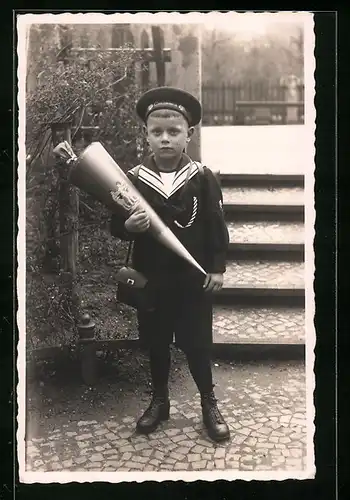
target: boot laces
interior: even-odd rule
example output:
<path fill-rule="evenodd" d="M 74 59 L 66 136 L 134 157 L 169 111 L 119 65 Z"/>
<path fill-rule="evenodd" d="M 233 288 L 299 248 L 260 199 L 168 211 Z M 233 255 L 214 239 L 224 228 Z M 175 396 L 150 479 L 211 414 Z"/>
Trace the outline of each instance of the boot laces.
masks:
<path fill-rule="evenodd" d="M 164 404 L 166 400 L 164 397 L 157 395 L 153 395 L 153 396 L 149 405 L 144 414 L 146 416 L 152 415 L 153 413 L 159 405 Z"/>
<path fill-rule="evenodd" d="M 203 400 L 207 407 L 208 407 L 208 411 L 211 417 L 212 417 L 219 423 L 225 423 L 222 415 L 221 414 L 217 405 L 217 400 L 214 395 L 215 394 L 210 394 L 205 396 Z"/>
<path fill-rule="evenodd" d="M 222 416 L 217 406 L 217 405 L 210 407 L 209 411 L 212 417 L 219 423 L 224 423 L 223 417 Z"/>

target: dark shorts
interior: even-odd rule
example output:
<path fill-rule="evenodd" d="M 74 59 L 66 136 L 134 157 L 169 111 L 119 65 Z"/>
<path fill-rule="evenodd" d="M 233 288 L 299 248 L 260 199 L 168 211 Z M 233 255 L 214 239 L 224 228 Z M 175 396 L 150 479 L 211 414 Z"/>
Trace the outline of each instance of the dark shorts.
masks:
<path fill-rule="evenodd" d="M 211 348 L 212 342 L 212 294 L 204 291 L 201 283 L 183 282 L 160 287 L 156 292 L 154 299 L 155 309 L 151 312 L 138 312 L 139 330 L 139 338 L 142 346 L 146 348 L 155 347 L 160 347 L 171 344 L 175 337 L 175 344 L 184 351 L 191 349 Z"/>

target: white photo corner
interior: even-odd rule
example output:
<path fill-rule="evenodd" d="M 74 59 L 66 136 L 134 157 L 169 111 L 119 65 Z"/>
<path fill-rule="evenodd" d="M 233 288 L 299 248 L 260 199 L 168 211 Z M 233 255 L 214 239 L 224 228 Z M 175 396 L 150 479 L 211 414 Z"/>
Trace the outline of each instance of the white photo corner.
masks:
<path fill-rule="evenodd" d="M 314 37 L 312 12 L 270 12 L 119 14 L 21 14 L 17 18 L 19 136 L 18 143 L 18 216 L 17 263 L 18 329 L 17 444 L 20 481 L 27 483 L 75 482 L 259 480 L 309 479 L 315 477 L 314 444 L 314 251 L 314 136 L 316 112 L 314 106 Z"/>

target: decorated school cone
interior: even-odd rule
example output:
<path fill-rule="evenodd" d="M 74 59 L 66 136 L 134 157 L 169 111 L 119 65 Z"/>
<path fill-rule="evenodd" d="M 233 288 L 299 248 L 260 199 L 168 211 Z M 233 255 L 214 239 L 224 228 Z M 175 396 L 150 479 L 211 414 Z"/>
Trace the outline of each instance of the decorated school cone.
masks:
<path fill-rule="evenodd" d="M 68 142 L 64 141 L 54 148 L 54 154 L 58 156 L 70 166 L 69 181 L 80 189 L 91 195 L 113 211 L 118 211 L 122 208 L 129 217 L 136 210 L 142 208 L 150 218 L 150 226 L 149 230 L 157 240 L 195 267 L 206 276 L 205 271 L 186 249 L 174 234 L 164 223 L 135 187 L 118 165 L 99 142 L 93 142 L 77 157 Z"/>

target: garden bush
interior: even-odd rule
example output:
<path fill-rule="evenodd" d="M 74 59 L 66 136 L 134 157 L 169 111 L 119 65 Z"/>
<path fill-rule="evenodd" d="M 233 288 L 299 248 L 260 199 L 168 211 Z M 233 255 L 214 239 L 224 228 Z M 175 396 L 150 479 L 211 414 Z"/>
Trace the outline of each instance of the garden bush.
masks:
<path fill-rule="evenodd" d="M 75 344 L 76 336 L 75 322 L 61 288 L 59 210 L 58 202 L 59 180 L 57 165 L 52 153 L 53 148 L 50 124 L 54 122 L 71 122 L 73 149 L 78 153 L 91 141 L 100 141 L 121 167 L 125 170 L 136 164 L 143 155 L 144 143 L 141 137 L 141 129 L 134 112 L 135 104 L 140 92 L 135 80 L 133 68 L 140 58 L 131 47 L 125 46 L 117 57 L 112 57 L 107 53 L 95 53 L 67 59 L 67 53 L 62 61 L 62 51 L 54 44 L 47 44 L 45 50 L 40 50 L 36 61 L 37 81 L 34 89 L 28 92 L 26 98 L 26 275 L 26 334 L 28 350 L 47 345 Z M 115 274 L 125 256 L 126 244 L 110 236 L 109 229 L 110 214 L 108 210 L 85 193 L 79 192 L 79 242 L 77 284 L 81 301 L 81 311 L 88 311 L 96 323 L 98 337 L 121 337 L 135 332 L 135 319 L 130 310 L 115 304 Z M 87 133 L 82 131 L 82 126 L 99 127 Z"/>

